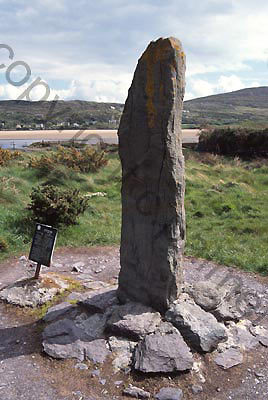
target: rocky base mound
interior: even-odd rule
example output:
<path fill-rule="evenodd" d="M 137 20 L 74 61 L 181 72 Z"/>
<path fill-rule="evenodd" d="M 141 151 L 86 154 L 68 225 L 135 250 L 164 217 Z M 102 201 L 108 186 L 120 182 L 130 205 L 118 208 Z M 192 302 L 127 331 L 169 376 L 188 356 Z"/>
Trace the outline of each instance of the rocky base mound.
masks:
<path fill-rule="evenodd" d="M 223 286 L 220 290 L 214 291 L 212 283 L 200 282 L 194 286 L 189 286 L 184 289 L 184 293 L 173 303 L 164 316 L 149 307 L 135 302 L 119 304 L 116 294 L 115 286 L 91 291 L 83 294 L 71 295 L 72 300 L 77 299 L 77 304 L 71 304 L 67 302 L 61 303 L 49 309 L 43 319 L 47 324 L 43 332 L 43 349 L 49 356 L 60 359 L 75 358 L 81 362 L 89 360 L 95 363 L 103 363 L 107 361 L 112 363 L 114 371 L 123 370 L 127 372 L 134 370 L 144 373 L 164 373 L 190 371 L 194 368 L 200 354 L 213 352 L 213 358 L 216 364 L 225 369 L 242 363 L 244 351 L 255 349 L 258 345 L 268 346 L 268 331 L 262 327 L 254 326 L 249 320 L 239 319 L 242 308 L 234 307 L 235 302 L 241 295 L 241 291 L 235 293 L 232 286 Z M 244 301 L 243 310 L 251 305 Z"/>

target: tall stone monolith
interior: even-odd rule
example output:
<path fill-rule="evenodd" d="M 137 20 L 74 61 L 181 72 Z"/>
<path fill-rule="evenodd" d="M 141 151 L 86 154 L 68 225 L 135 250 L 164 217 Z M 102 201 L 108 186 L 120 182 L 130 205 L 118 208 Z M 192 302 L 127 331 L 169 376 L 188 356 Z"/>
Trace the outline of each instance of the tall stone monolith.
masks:
<path fill-rule="evenodd" d="M 180 41 L 174 38 L 161 39 L 151 42 L 139 60 L 127 98 L 118 133 L 119 139 L 119 150 L 122 167 L 122 223 L 120 256 L 121 268 L 119 278 L 118 298 L 122 303 L 131 300 L 147 304 L 163 313 L 180 293 L 182 281 L 182 259 L 185 235 L 184 192 L 184 159 L 182 153 L 182 141 L 181 124 L 182 108 L 185 85 L 185 56 Z"/>

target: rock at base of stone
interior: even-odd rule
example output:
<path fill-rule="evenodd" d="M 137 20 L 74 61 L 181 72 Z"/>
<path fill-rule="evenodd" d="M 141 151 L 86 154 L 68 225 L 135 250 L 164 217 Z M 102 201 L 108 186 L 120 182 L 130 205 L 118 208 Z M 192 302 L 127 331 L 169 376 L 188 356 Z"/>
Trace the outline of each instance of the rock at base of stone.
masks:
<path fill-rule="evenodd" d="M 147 335 L 142 342 L 138 343 L 135 350 L 134 357 L 134 368 L 142 372 L 147 373 L 186 371 L 191 369 L 193 365 L 193 357 L 188 347 L 179 333 L 174 333 L 172 334 L 168 334 L 164 336 L 160 334 L 155 334 Z"/>
<path fill-rule="evenodd" d="M 166 319 L 169 321 L 179 330 L 183 337 L 190 347 L 202 352 L 210 352 L 214 350 L 220 342 L 226 340 L 227 338 L 225 327 L 219 323 L 213 315 L 205 311 L 191 300 L 189 296 L 185 295 L 179 298 L 176 302 L 172 304 L 166 315 Z"/>
<path fill-rule="evenodd" d="M 98 291 L 93 291 L 92 293 L 88 294 L 88 297 L 79 302 L 78 303 L 78 304 L 83 306 L 88 312 L 95 313 L 105 313 L 109 307 L 113 306 L 118 304 L 118 300 L 116 294 L 116 290 L 104 289 L 102 289 Z"/>
<path fill-rule="evenodd" d="M 174 38 L 160 39 L 151 43 L 139 60 L 125 106 L 118 131 L 119 141 L 119 153 L 122 165 L 122 223 L 120 257 L 121 268 L 119 276 L 118 296 L 121 302 L 134 301 L 146 304 L 163 313 L 167 310 L 169 304 L 177 298 L 182 286 L 182 258 L 184 247 L 185 226 L 184 197 L 185 186 L 184 179 L 184 158 L 182 152 L 182 140 L 181 127 L 182 105 L 185 87 L 185 56 L 180 42 Z"/>
<path fill-rule="evenodd" d="M 113 354 L 114 358 L 112 362 L 113 368 L 115 372 L 118 372 L 119 370 L 123 370 L 127 368 L 131 365 L 133 352 L 137 344 L 137 342 L 131 341 L 125 338 L 124 338 L 112 336 L 108 338 L 108 343 L 109 347 Z"/>
<path fill-rule="evenodd" d="M 144 390 L 134 386 L 130 385 L 128 388 L 124 389 L 123 393 L 126 397 L 127 396 L 139 399 L 149 399 L 150 397 L 150 393 L 145 391 Z"/>
<path fill-rule="evenodd" d="M 172 388 L 166 387 L 168 388 L 163 388 L 156 394 L 155 399 L 158 400 L 181 400 L 183 397 L 183 393 L 181 389 L 177 388 Z"/>
<path fill-rule="evenodd" d="M 98 339 L 100 340 L 95 340 L 88 343 L 84 343 L 85 355 L 85 359 L 91 361 L 95 363 L 104 363 L 107 357 L 110 353 L 108 349 L 107 350 L 106 341 L 103 339 Z"/>
<path fill-rule="evenodd" d="M 156 328 L 161 322 L 161 317 L 159 313 L 154 311 L 153 309 L 140 303 L 129 302 L 121 306 L 115 308 L 113 312 L 107 322 L 106 330 L 111 332 L 116 335 L 131 338 L 129 339 L 139 340 L 143 338 L 146 334 L 154 332 Z"/>
<path fill-rule="evenodd" d="M 77 306 L 69 303 L 67 302 L 63 302 L 61 303 L 56 305 L 52 307 L 50 307 L 45 315 L 42 319 L 45 322 L 54 322 L 52 321 L 58 320 L 64 317 L 68 314 L 68 316 L 75 316 L 77 312 Z"/>
<path fill-rule="evenodd" d="M 243 355 L 239 349 L 235 349 L 231 348 L 217 355 L 214 359 L 214 360 L 216 364 L 224 369 L 228 369 L 238 365 L 242 363 L 243 361 Z"/>
<path fill-rule="evenodd" d="M 238 321 L 254 311 L 254 307 L 251 302 L 249 294 L 256 298 L 252 292 L 242 286 L 242 282 L 234 276 L 233 280 L 227 281 L 226 283 L 210 281 L 203 281 L 195 283 L 191 285 L 186 285 L 185 290 L 201 308 L 212 313 L 216 317 L 218 321 Z"/>

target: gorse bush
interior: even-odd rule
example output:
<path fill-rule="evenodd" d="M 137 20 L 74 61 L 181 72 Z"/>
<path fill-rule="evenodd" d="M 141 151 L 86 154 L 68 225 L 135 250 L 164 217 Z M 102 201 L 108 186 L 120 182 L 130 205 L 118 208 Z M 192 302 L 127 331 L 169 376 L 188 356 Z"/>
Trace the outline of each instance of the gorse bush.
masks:
<path fill-rule="evenodd" d="M 29 167 L 38 169 L 41 175 L 45 175 L 56 167 L 61 165 L 79 172 L 97 172 L 101 168 L 107 165 L 108 161 L 105 152 L 95 148 L 91 147 L 87 147 L 81 150 L 71 147 L 72 148 L 67 148 L 59 146 L 56 152 L 52 152 L 47 154 L 40 157 L 31 157 L 29 163 Z"/>
<path fill-rule="evenodd" d="M 247 159 L 261 157 L 268 158 L 268 128 L 262 130 L 258 130 L 242 128 L 218 128 L 213 130 L 206 130 L 202 132 L 199 138 L 198 150 L 218 154 L 230 156 L 236 156 Z"/>
<path fill-rule="evenodd" d="M 88 206 L 88 199 L 80 194 L 79 190 L 73 190 L 69 189 L 65 190 L 60 189 L 52 185 L 42 185 L 32 189 L 31 196 L 30 194 L 31 201 L 27 208 L 31 212 L 33 221 L 55 226 L 64 225 L 73 225 L 77 223 L 77 219 L 80 214 L 84 213 Z"/>
<path fill-rule="evenodd" d="M 5 167 L 10 161 L 15 159 L 20 158 L 21 154 L 21 153 L 17 151 L 13 151 L 7 150 L 0 148 L 0 167 Z"/>
<path fill-rule="evenodd" d="M 0 236 L 0 252 L 4 252 L 8 250 L 8 244 L 5 239 Z"/>

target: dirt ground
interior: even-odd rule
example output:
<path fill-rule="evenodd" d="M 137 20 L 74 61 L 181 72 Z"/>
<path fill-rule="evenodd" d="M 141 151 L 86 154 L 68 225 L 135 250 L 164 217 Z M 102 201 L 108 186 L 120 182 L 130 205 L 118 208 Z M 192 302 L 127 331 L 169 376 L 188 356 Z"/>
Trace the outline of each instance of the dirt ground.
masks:
<path fill-rule="evenodd" d="M 77 360 L 55 360 L 42 353 L 41 340 L 41 334 L 44 324 L 40 321 L 35 312 L 0 303 L 0 400 L 69 400 L 126 399 L 122 394 L 123 388 L 131 383 L 150 392 L 153 396 L 163 386 L 178 387 L 183 390 L 185 400 L 195 399 L 206 400 L 243 400 L 268 399 L 268 349 L 260 345 L 257 349 L 244 354 L 244 363 L 225 371 L 216 365 L 209 354 L 202 356 L 194 355 L 196 360 L 201 360 L 201 371 L 203 376 L 194 371 L 186 374 L 168 374 L 164 376 L 154 375 L 146 376 L 139 374 L 114 373 L 109 362 L 97 367 L 88 362 L 88 370 L 80 370 L 75 367 Z M 57 250 L 54 256 L 53 265 L 50 270 L 69 275 L 77 279 L 82 279 L 80 274 L 72 272 L 73 265 L 78 262 L 84 263 L 87 267 L 87 274 L 92 280 L 108 282 L 116 282 L 119 270 L 119 249 L 115 247 L 95 247 L 91 248 L 64 248 Z M 250 316 L 252 319 L 259 318 L 259 324 L 267 326 L 266 309 L 268 302 L 268 282 L 267 278 L 231 269 L 201 259 L 186 258 L 184 264 L 184 279 L 189 282 L 213 278 L 220 281 L 228 279 L 237 281 L 262 295 L 262 302 L 259 315 Z M 0 263 L 0 289 L 10 283 L 25 276 L 25 263 L 16 258 Z M 202 385 L 203 390 L 200 394 L 192 394 L 192 384 Z M 91 375 L 95 367 L 99 369 L 101 378 Z"/>

